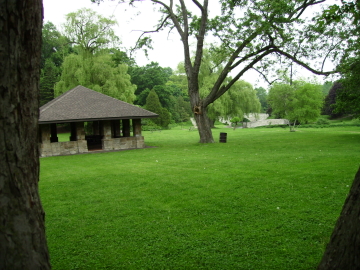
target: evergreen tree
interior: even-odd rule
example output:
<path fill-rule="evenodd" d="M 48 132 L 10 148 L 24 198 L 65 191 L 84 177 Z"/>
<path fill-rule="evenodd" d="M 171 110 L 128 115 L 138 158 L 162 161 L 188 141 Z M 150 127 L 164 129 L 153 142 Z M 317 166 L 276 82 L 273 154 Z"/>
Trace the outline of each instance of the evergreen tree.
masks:
<path fill-rule="evenodd" d="M 69 54 L 72 50 L 66 37 L 61 34 L 56 28 L 54 24 L 50 22 L 44 24 L 42 31 L 41 65 L 40 90 L 40 105 L 43 105 L 48 102 L 54 98 L 54 84 L 60 80 L 61 70 L 61 66 L 65 57 Z"/>
<path fill-rule="evenodd" d="M 160 66 L 157 62 L 152 62 L 146 66 L 140 67 L 132 67 L 129 69 L 129 73 L 131 76 L 131 82 L 136 85 L 137 85 L 137 89 L 135 93 L 138 97 L 141 93 L 147 89 L 152 89 L 157 86 L 165 85 L 169 78 L 173 74 L 171 68 L 164 68 Z M 135 104 L 143 106 L 145 101 L 144 99 L 137 99 Z"/>
<path fill-rule="evenodd" d="M 324 108 L 323 109 L 323 113 L 330 116 L 332 119 L 342 116 L 342 113 L 337 112 L 335 106 L 336 106 L 337 98 L 337 94 L 340 90 L 342 87 L 341 83 L 339 82 L 335 82 L 333 85 L 325 98 Z"/>
<path fill-rule="evenodd" d="M 40 106 L 41 106 L 52 100 L 54 97 L 54 86 L 58 79 L 58 70 L 54 63 L 50 60 L 52 59 L 47 59 L 44 67 L 41 71 L 40 82 Z"/>
<path fill-rule="evenodd" d="M 159 115 L 159 117 L 151 119 L 152 122 L 159 126 L 166 127 L 169 125 L 170 121 L 170 114 L 167 109 L 163 108 L 161 105 L 159 98 L 154 89 L 152 90 L 151 90 L 146 100 L 146 104 L 145 107 L 146 109 Z"/>

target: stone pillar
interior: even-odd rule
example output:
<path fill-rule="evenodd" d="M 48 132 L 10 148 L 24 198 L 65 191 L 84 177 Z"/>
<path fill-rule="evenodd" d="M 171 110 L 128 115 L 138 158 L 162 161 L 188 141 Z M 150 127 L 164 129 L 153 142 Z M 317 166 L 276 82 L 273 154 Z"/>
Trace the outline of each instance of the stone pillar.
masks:
<path fill-rule="evenodd" d="M 52 123 L 54 124 L 50 124 L 51 134 L 50 142 L 51 141 L 52 142 L 58 142 L 57 131 L 57 127 L 56 123 Z"/>
<path fill-rule="evenodd" d="M 122 121 L 123 131 L 122 129 L 123 133 L 123 137 L 130 137 L 130 119 L 123 119 Z"/>
<path fill-rule="evenodd" d="M 134 137 L 138 137 L 141 136 L 141 119 L 133 119 L 132 121 L 133 129 L 133 133 Z"/>
<path fill-rule="evenodd" d="M 42 158 L 43 157 L 52 156 L 52 152 L 50 138 L 50 124 L 42 124 L 44 125 L 39 125 L 39 141 L 40 139 L 39 146 L 39 153 Z"/>
<path fill-rule="evenodd" d="M 76 139 L 79 153 L 83 153 L 88 152 L 88 149 L 87 142 L 85 139 L 85 135 L 84 122 L 76 122 L 78 123 L 74 123 L 76 135 Z"/>
<path fill-rule="evenodd" d="M 71 124 L 70 122 L 71 132 L 70 141 L 77 141 L 77 123 L 72 122 Z"/>
<path fill-rule="evenodd" d="M 78 122 L 73 124 L 76 124 L 76 140 L 85 140 L 85 135 L 84 122 Z"/>
<path fill-rule="evenodd" d="M 111 128 L 111 121 L 109 120 L 105 120 L 107 121 L 103 121 L 103 127 L 102 131 L 103 135 L 102 144 L 102 149 L 105 150 L 113 150 L 112 140 L 111 135 L 112 137 Z"/>
<path fill-rule="evenodd" d="M 43 143 L 50 143 L 50 125 L 48 124 L 42 124 L 44 125 L 39 125 L 40 133 L 40 142 Z"/>

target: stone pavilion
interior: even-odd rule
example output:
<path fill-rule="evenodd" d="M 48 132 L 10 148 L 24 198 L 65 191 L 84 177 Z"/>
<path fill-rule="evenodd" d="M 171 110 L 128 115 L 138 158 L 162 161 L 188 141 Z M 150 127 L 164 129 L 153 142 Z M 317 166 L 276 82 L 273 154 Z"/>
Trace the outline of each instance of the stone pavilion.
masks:
<path fill-rule="evenodd" d="M 157 114 L 97 92 L 82 86 L 77 86 L 44 105 L 40 107 L 39 126 L 39 141 L 40 157 L 77 154 L 97 150 L 107 151 L 128 149 L 145 148 L 144 139 L 141 133 L 141 119 L 158 117 Z M 58 137 L 58 126 L 65 123 L 70 124 L 70 134 L 69 141 L 59 142 Z"/>

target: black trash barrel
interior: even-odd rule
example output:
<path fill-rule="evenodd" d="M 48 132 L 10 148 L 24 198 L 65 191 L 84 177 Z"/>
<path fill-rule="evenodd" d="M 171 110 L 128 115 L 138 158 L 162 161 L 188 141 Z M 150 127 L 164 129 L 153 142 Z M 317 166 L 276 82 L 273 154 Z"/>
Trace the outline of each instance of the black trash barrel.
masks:
<path fill-rule="evenodd" d="M 226 143 L 227 139 L 227 133 L 220 133 L 220 143 Z"/>

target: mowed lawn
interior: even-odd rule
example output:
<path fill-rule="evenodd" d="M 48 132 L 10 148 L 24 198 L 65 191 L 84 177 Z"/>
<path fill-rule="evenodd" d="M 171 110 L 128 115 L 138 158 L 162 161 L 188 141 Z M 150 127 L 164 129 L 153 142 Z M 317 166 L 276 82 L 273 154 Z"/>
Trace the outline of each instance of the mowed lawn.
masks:
<path fill-rule="evenodd" d="M 46 227 L 52 267 L 59 270 L 78 269 L 284 269 L 315 269 L 321 257 L 359 165 L 360 127 L 347 127 L 316 129 L 300 129 L 294 133 L 282 128 L 236 129 L 217 128 L 213 130 L 214 137 L 218 142 L 220 132 L 227 132 L 227 143 L 198 144 L 198 132 L 178 128 L 159 132 L 143 132 L 146 143 L 154 148 L 103 153 L 41 158 L 40 192 L 46 215 Z"/>

